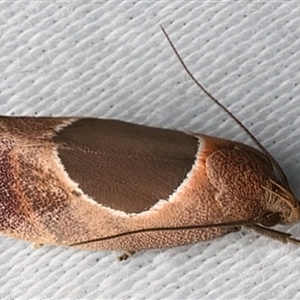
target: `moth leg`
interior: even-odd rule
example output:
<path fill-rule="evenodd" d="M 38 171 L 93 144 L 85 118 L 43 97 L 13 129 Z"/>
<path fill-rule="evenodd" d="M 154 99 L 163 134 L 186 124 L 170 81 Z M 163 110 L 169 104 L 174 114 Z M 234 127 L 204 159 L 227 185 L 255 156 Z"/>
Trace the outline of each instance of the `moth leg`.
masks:
<path fill-rule="evenodd" d="M 120 261 L 124 261 L 126 260 L 134 254 L 136 253 L 133 251 L 127 251 L 125 252 L 121 255 L 118 257 L 119 262 Z"/>
<path fill-rule="evenodd" d="M 45 244 L 37 243 L 33 243 L 32 246 L 32 248 L 36 250 L 37 249 L 43 246 Z"/>
<path fill-rule="evenodd" d="M 246 228 L 248 228 L 253 231 L 272 239 L 279 241 L 283 243 L 291 243 L 300 246 L 300 240 L 296 239 L 291 237 L 291 234 L 283 232 L 268 228 L 260 226 L 261 225 L 245 225 Z"/>

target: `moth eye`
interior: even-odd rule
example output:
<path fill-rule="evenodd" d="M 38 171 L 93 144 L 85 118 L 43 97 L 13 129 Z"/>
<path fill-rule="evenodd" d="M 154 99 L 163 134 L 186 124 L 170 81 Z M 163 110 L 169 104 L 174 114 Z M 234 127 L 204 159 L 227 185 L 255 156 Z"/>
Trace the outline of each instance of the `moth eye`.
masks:
<path fill-rule="evenodd" d="M 279 223 L 281 219 L 281 213 L 275 212 L 274 212 L 267 211 L 263 213 L 261 222 L 260 223 L 265 226 L 270 227 L 271 227 Z"/>

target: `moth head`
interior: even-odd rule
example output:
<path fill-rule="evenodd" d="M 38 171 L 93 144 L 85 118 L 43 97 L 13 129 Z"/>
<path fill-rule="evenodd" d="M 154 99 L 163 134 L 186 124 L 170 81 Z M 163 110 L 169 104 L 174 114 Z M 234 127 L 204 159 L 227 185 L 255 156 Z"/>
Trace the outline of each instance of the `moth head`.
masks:
<path fill-rule="evenodd" d="M 269 226 L 272 226 L 276 224 L 289 224 L 297 222 L 300 218 L 300 207 L 299 203 L 297 199 L 293 194 L 289 187 L 286 183 L 278 183 L 271 179 L 270 178 L 268 186 L 261 186 L 266 191 L 269 202 L 272 207 L 272 211 L 277 211 L 278 213 L 274 214 L 278 217 L 272 217 L 274 218 L 274 224 L 270 224 Z M 277 223 L 275 220 L 277 218 Z"/>

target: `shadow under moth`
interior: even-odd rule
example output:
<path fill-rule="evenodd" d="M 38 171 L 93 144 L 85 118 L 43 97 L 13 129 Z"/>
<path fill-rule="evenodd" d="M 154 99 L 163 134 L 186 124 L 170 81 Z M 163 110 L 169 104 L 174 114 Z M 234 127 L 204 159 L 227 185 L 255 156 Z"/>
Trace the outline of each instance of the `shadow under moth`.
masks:
<path fill-rule="evenodd" d="M 286 176 L 276 161 L 248 130 L 237 120 L 256 142 L 261 151 L 238 142 L 203 135 L 150 127 L 113 120 L 82 118 L 24 117 L 4 117 L 0 117 L 0 233 L 39 244 L 50 244 L 77 247 L 96 250 L 117 250 L 132 252 L 156 248 L 166 248 L 208 240 L 245 227 L 283 242 L 300 243 L 288 234 L 268 228 L 278 224 L 292 224 L 300 219 L 300 206 L 289 186 Z M 181 63 L 194 80 L 166 33 L 162 28 Z M 224 107 L 196 82 L 210 98 L 228 112 Z"/>

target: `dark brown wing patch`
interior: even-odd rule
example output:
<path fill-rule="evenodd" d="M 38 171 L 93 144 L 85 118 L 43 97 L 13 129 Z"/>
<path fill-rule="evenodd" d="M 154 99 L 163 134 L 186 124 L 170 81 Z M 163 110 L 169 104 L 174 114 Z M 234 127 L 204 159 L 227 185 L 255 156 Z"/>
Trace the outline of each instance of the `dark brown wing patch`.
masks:
<path fill-rule="evenodd" d="M 54 140 L 58 145 L 58 155 L 71 179 L 78 183 L 80 188 L 93 199 L 104 206 L 129 213 L 140 213 L 150 208 L 160 199 L 167 199 L 182 182 L 194 163 L 198 147 L 198 139 L 190 135 L 173 130 L 153 128 L 112 120 L 90 119 L 81 119 L 60 130 Z"/>

